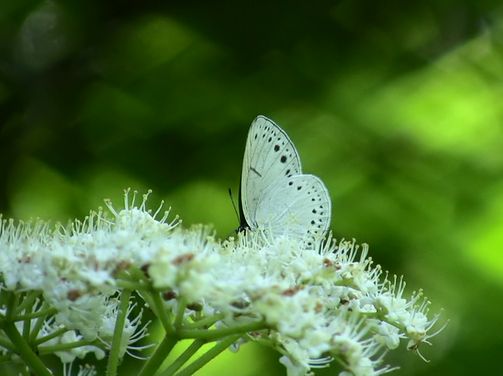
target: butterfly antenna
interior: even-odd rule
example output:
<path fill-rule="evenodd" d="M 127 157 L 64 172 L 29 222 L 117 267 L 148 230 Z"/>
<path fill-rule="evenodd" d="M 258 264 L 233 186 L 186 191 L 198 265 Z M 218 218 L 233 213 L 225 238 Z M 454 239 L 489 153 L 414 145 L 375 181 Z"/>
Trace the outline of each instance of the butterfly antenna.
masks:
<path fill-rule="evenodd" d="M 233 197 L 231 188 L 228 188 L 228 192 L 234 209 L 236 214 L 236 216 L 238 220 L 238 223 L 240 220 L 239 215 L 235 202 L 234 197 Z"/>

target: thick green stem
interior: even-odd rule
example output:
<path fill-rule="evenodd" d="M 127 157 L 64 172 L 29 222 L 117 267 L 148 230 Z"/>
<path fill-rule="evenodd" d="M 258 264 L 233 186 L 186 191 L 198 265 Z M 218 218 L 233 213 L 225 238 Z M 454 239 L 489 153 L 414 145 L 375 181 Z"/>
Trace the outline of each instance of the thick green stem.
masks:
<path fill-rule="evenodd" d="M 172 336 L 166 336 L 163 340 L 159 345 L 156 350 L 143 367 L 138 376 L 149 376 L 154 375 L 168 355 L 179 339 L 175 336 L 171 335 Z"/>
<path fill-rule="evenodd" d="M 175 374 L 199 349 L 207 342 L 203 341 L 205 340 L 197 339 L 174 361 L 171 365 L 160 374 L 160 376 L 171 376 Z"/>
<path fill-rule="evenodd" d="M 176 374 L 176 376 L 188 376 L 192 375 L 218 355 L 224 351 L 233 343 L 239 339 L 242 335 L 235 335 L 229 337 L 218 343 L 211 349 L 181 371 Z"/>
<path fill-rule="evenodd" d="M 39 357 L 35 354 L 28 344 L 20 334 L 16 328 L 13 322 L 5 322 L 3 328 L 4 331 L 11 341 L 15 347 L 16 353 L 18 354 L 28 367 L 32 369 L 34 374 L 41 376 L 51 376 L 52 374 L 46 367 Z"/>
<path fill-rule="evenodd" d="M 119 363 L 120 354 L 122 337 L 124 327 L 127 315 L 129 305 L 129 301 L 131 294 L 131 290 L 124 289 L 121 293 L 119 309 L 115 325 L 114 333 L 112 341 L 112 345 L 108 361 L 106 373 L 107 376 L 116 376 Z"/>
<path fill-rule="evenodd" d="M 17 307 L 18 299 L 18 295 L 15 293 L 11 291 L 6 291 L 7 295 L 7 308 L 5 318 L 8 321 L 12 321 L 14 315 Z"/>

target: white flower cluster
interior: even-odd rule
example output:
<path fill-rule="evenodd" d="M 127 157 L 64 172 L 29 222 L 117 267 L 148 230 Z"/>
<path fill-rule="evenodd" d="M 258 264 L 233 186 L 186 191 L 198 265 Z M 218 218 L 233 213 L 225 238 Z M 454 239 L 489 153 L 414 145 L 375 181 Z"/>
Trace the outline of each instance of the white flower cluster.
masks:
<path fill-rule="evenodd" d="M 94 212 L 82 222 L 76 221 L 65 227 L 58 226 L 54 229 L 45 222 L 15 224 L 12 220 L 3 220 L 0 229 L 0 279 L 3 291 L 42 291 L 39 309 L 55 309 L 37 336 L 53 335 L 52 342 L 61 343 L 100 340 L 106 350 L 111 343 L 118 307 L 117 293 L 121 288 L 121 276 L 132 269 L 143 271 L 157 291 L 164 291 L 168 297 L 163 306 L 175 317 L 181 306 L 183 322 L 194 322 L 195 306 L 198 319 L 217 316 L 215 328 L 235 328 L 252 323 L 262 324 L 259 330 L 244 333 L 239 342 L 254 340 L 267 343 L 283 354 L 281 361 L 287 368 L 289 375 L 307 375 L 313 368 L 325 366 L 334 359 L 343 367 L 342 375 L 379 375 L 392 369 L 381 364 L 384 353 L 397 347 L 402 338 L 409 341 L 408 348 L 415 350 L 433 335 L 429 332 L 439 316 L 428 317 L 428 302 L 418 293 L 408 298 L 404 297 L 405 282 L 395 277 L 389 281 L 367 256 L 367 247 L 360 248 L 352 242 L 328 239 L 309 248 L 286 235 L 274 238 L 262 231 L 239 233 L 236 239 L 218 241 L 203 227 L 182 229 L 177 220 L 167 221 L 167 213 L 158 220 L 160 209 L 153 213 L 146 209 L 147 194 L 138 206 L 126 192 L 125 207 L 118 212 L 108 203 L 109 212 L 102 211 Z M 140 328 L 140 318 L 127 319 L 121 344 L 121 355 L 136 341 L 146 335 L 146 327 Z M 93 351 L 99 359 L 105 355 L 101 347 L 87 346 L 57 353 L 64 363 Z"/>

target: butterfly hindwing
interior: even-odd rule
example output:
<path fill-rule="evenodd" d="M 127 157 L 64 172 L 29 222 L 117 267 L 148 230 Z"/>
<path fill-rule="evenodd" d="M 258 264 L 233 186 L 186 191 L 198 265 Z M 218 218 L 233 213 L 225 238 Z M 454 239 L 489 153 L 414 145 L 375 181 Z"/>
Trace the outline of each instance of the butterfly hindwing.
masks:
<path fill-rule="evenodd" d="M 275 186 L 270 188 L 260 200 L 256 210 L 256 221 L 274 234 L 287 234 L 302 239 L 322 238 L 329 229 L 331 214 L 331 202 L 326 188 L 321 180 L 317 176 L 306 174 L 292 176 L 279 182 Z"/>

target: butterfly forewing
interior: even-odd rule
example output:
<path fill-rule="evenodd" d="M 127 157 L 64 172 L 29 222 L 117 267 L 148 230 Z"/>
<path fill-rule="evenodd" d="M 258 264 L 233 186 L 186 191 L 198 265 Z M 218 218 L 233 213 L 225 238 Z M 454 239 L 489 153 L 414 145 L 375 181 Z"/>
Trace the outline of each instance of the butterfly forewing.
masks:
<path fill-rule="evenodd" d="M 245 150 L 241 180 L 241 202 L 243 214 L 248 225 L 253 228 L 259 227 L 255 217 L 256 207 L 260 204 L 260 200 L 265 196 L 265 192 L 271 189 L 279 181 L 287 179 L 290 176 L 301 174 L 301 168 L 299 156 L 293 144 L 284 131 L 272 121 L 262 116 L 258 116 L 253 122 L 249 131 Z"/>

